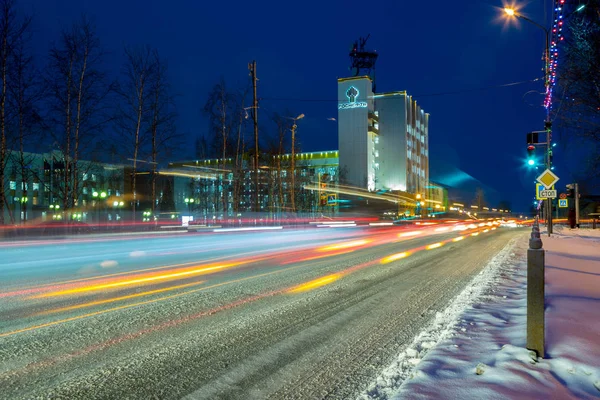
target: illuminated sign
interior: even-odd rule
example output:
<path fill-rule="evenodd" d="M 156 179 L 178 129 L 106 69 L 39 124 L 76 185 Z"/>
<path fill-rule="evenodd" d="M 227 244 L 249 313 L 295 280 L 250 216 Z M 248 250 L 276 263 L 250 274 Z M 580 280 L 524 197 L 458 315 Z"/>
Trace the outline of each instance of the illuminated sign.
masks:
<path fill-rule="evenodd" d="M 358 102 L 356 101 L 358 97 L 360 92 L 354 86 L 350 86 L 346 92 L 346 97 L 348 98 L 348 102 L 339 104 L 338 107 L 339 110 L 345 109 L 362 108 L 367 108 L 368 106 L 366 102 Z"/>

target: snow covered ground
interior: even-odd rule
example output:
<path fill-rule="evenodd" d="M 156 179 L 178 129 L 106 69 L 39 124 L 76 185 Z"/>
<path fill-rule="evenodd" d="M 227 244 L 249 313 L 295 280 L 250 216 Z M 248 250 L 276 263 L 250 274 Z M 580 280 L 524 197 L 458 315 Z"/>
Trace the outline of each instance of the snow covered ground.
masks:
<path fill-rule="evenodd" d="M 526 253 L 529 234 L 510 243 L 454 302 L 442 313 L 438 313 L 434 321 L 362 395 L 360 399 L 581 399 L 600 398 L 600 230 L 573 230 L 559 228 L 554 236 L 541 235 L 546 253 L 546 358 L 538 360 L 526 347 Z"/>

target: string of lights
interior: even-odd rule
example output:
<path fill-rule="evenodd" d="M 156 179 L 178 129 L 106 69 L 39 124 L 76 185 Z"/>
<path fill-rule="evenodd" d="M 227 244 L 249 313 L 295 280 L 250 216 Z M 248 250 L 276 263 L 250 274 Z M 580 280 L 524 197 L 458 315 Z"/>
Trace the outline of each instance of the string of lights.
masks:
<path fill-rule="evenodd" d="M 556 84 L 557 71 L 558 65 L 558 54 L 559 56 L 558 47 L 559 43 L 565 39 L 562 32 L 564 23 L 563 14 L 564 5 L 566 0 L 554 0 L 553 24 L 552 26 L 549 53 L 548 69 L 549 71 L 548 78 L 549 82 L 548 82 L 544 104 L 545 108 L 550 111 L 552 107 L 552 102 L 553 88 Z"/>

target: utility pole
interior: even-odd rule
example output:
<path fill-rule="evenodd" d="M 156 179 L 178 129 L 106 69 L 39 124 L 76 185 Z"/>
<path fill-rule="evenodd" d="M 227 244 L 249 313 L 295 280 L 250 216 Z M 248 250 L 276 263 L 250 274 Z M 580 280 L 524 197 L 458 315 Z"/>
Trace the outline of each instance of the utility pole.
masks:
<path fill-rule="evenodd" d="M 258 111 L 257 88 L 256 61 L 253 61 L 247 65 L 251 74 L 253 89 L 253 107 L 254 137 L 255 143 L 254 166 L 254 188 L 255 186 L 254 195 L 254 212 L 260 212 L 259 197 L 259 150 L 258 127 Z"/>
<path fill-rule="evenodd" d="M 295 163 L 295 134 L 297 126 L 295 120 L 291 132 L 292 132 L 291 155 L 292 159 L 291 160 L 291 204 L 292 212 L 294 213 L 296 212 L 295 201 Z"/>
<path fill-rule="evenodd" d="M 579 194 L 578 183 L 576 183 L 574 184 L 575 188 L 575 203 L 576 223 L 576 227 L 579 228 L 579 224 L 580 224 L 579 220 L 580 216 L 579 201 Z"/>

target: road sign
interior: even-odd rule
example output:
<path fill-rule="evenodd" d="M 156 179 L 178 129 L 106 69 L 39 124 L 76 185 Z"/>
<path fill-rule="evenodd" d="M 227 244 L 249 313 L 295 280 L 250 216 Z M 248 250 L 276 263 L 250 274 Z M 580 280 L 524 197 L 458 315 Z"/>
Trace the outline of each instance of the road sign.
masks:
<path fill-rule="evenodd" d="M 327 197 L 327 204 L 330 205 L 335 205 L 335 204 L 337 201 L 337 194 L 328 194 Z"/>
<path fill-rule="evenodd" d="M 539 176 L 538 176 L 536 180 L 541 183 L 547 188 L 545 189 L 550 189 L 559 179 L 551 170 L 547 169 Z"/>
<path fill-rule="evenodd" d="M 558 203 L 559 201 L 558 207 L 561 208 L 568 208 L 568 199 L 559 199 Z"/>
<path fill-rule="evenodd" d="M 556 190 L 552 190 L 546 189 L 547 190 L 542 190 L 540 193 L 540 197 L 543 198 L 556 198 L 557 196 L 557 192 Z"/>
<path fill-rule="evenodd" d="M 536 186 L 536 200 L 545 200 L 548 198 L 546 197 L 541 195 L 541 192 L 547 190 L 544 186 L 543 184 L 537 183 Z M 553 187 L 549 189 L 554 189 Z"/>
<path fill-rule="evenodd" d="M 567 194 L 565 193 L 561 193 L 559 196 L 560 199 L 567 199 Z"/>

